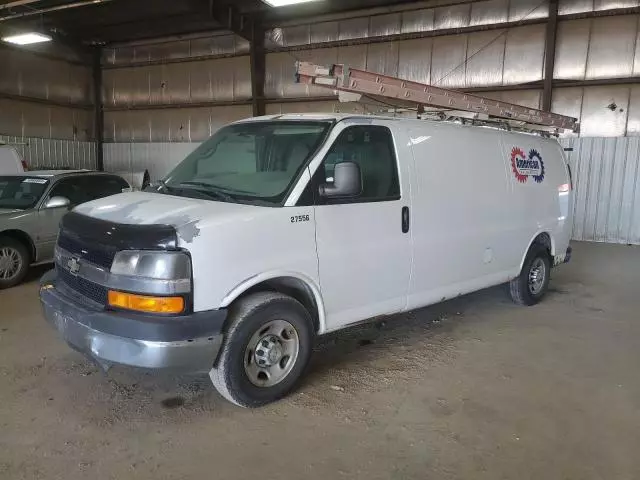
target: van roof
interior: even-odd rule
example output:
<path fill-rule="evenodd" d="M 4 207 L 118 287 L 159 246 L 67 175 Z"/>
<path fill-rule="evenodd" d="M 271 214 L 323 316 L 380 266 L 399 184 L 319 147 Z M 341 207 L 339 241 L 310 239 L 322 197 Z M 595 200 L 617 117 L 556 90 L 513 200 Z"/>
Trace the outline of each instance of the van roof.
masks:
<path fill-rule="evenodd" d="M 394 119 L 394 117 L 387 117 L 375 115 L 376 116 L 359 114 L 337 113 L 327 113 L 319 112 L 317 113 L 296 113 L 282 114 L 268 115 L 256 117 L 253 117 L 241 120 L 234 123 L 239 123 L 274 120 L 289 120 L 293 121 L 297 120 L 301 121 L 310 120 L 322 121 L 323 120 L 333 120 L 337 121 L 349 118 L 375 118 Z"/>
<path fill-rule="evenodd" d="M 274 120 L 293 121 L 341 121 L 347 119 L 364 119 L 391 120 L 410 124 L 414 126 L 422 126 L 426 124 L 434 125 L 453 128 L 466 128 L 481 129 L 484 131 L 497 131 L 511 135 L 518 135 L 533 136 L 543 140 L 554 140 L 540 135 L 536 132 L 516 131 L 510 131 L 491 125 L 477 125 L 463 124 L 450 121 L 441 121 L 430 119 L 422 119 L 381 115 L 371 115 L 347 113 L 327 113 L 320 112 L 316 113 L 294 113 L 270 115 L 255 117 L 250 117 L 233 123 L 244 123 Z"/>

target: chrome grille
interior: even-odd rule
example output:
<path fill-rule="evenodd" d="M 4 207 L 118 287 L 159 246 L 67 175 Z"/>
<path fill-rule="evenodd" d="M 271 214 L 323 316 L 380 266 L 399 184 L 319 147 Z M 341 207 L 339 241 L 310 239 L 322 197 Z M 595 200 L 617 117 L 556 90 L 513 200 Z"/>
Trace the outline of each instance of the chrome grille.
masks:
<path fill-rule="evenodd" d="M 59 279 L 69 288 L 97 303 L 103 306 L 107 305 L 107 288 L 87 280 L 83 278 L 72 274 L 60 265 L 56 264 L 56 269 Z"/>

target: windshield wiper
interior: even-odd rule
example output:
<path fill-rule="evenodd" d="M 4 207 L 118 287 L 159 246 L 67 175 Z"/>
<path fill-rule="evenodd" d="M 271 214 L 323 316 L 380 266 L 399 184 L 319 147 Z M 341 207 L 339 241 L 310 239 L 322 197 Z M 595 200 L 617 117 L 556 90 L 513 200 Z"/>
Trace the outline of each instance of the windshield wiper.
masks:
<path fill-rule="evenodd" d="M 235 203 L 236 200 L 230 195 L 210 184 L 205 182 L 187 181 L 185 182 L 181 182 L 178 187 L 184 186 L 188 186 L 205 187 L 205 190 L 199 189 L 192 189 L 192 190 L 209 195 L 210 197 L 214 197 L 230 203 Z"/>

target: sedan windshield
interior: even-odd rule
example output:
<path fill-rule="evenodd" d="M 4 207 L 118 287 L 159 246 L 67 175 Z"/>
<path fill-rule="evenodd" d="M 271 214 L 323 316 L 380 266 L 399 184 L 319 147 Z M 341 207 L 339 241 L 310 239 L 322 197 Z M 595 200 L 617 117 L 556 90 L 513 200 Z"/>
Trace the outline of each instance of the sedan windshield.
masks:
<path fill-rule="evenodd" d="M 260 121 L 236 124 L 221 129 L 192 153 L 168 175 L 163 185 L 167 193 L 179 195 L 188 195 L 190 191 L 206 198 L 226 202 L 281 204 L 309 158 L 322 143 L 330 127 L 331 122 L 271 121 Z"/>
<path fill-rule="evenodd" d="M 0 209 L 29 209 L 34 207 L 48 186 L 49 180 L 40 177 L 18 176 L 0 176 Z"/>

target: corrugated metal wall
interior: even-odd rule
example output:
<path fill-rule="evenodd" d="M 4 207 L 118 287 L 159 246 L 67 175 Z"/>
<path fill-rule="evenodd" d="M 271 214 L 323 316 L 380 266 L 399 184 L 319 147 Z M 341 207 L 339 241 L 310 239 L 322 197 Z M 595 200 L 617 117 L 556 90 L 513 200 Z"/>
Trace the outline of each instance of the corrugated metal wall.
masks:
<path fill-rule="evenodd" d="M 198 146 L 201 142 L 182 143 L 170 142 L 158 142 L 154 143 L 104 143 L 104 162 L 105 170 L 114 172 L 137 171 L 148 170 L 152 181 L 163 178 L 174 167 Z"/>
<path fill-rule="evenodd" d="M 50 100 L 62 104 L 91 106 L 93 94 L 91 72 L 88 67 L 62 60 L 35 55 L 30 52 L 7 47 L 0 46 L 0 65 L 9 66 L 0 70 L 0 91 L 4 93 L 44 100 Z"/>
<path fill-rule="evenodd" d="M 93 114 L 91 110 L 37 103 L 29 101 L 10 100 L 0 98 L 0 134 L 15 136 L 23 138 L 31 137 L 88 141 L 94 138 L 93 131 Z"/>
<path fill-rule="evenodd" d="M 12 145 L 19 151 L 31 170 L 46 168 L 69 168 L 96 169 L 96 146 L 94 141 L 84 141 L 44 138 L 9 136 L 0 135 L 0 142 Z"/>
<path fill-rule="evenodd" d="M 579 240 L 633 244 L 640 244 L 640 137 L 621 137 L 617 138 L 571 138 L 560 141 L 564 146 L 574 148 L 567 155 L 572 169 L 574 181 L 574 215 L 573 238 Z"/>
<path fill-rule="evenodd" d="M 105 107 L 122 107 L 194 103 L 215 101 L 219 102 L 248 100 L 251 96 L 249 56 L 234 57 L 193 61 L 188 63 L 175 63 L 112 69 L 105 69 L 103 75 L 103 100 Z"/>
<path fill-rule="evenodd" d="M 63 47 L 52 44 L 21 49 L 0 45 L 0 76 L 0 141 L 12 144 L 22 153 L 30 168 L 57 167 L 96 168 L 96 155 L 94 142 L 94 123 L 91 103 L 93 94 L 90 68 L 82 64 L 88 60 Z"/>

